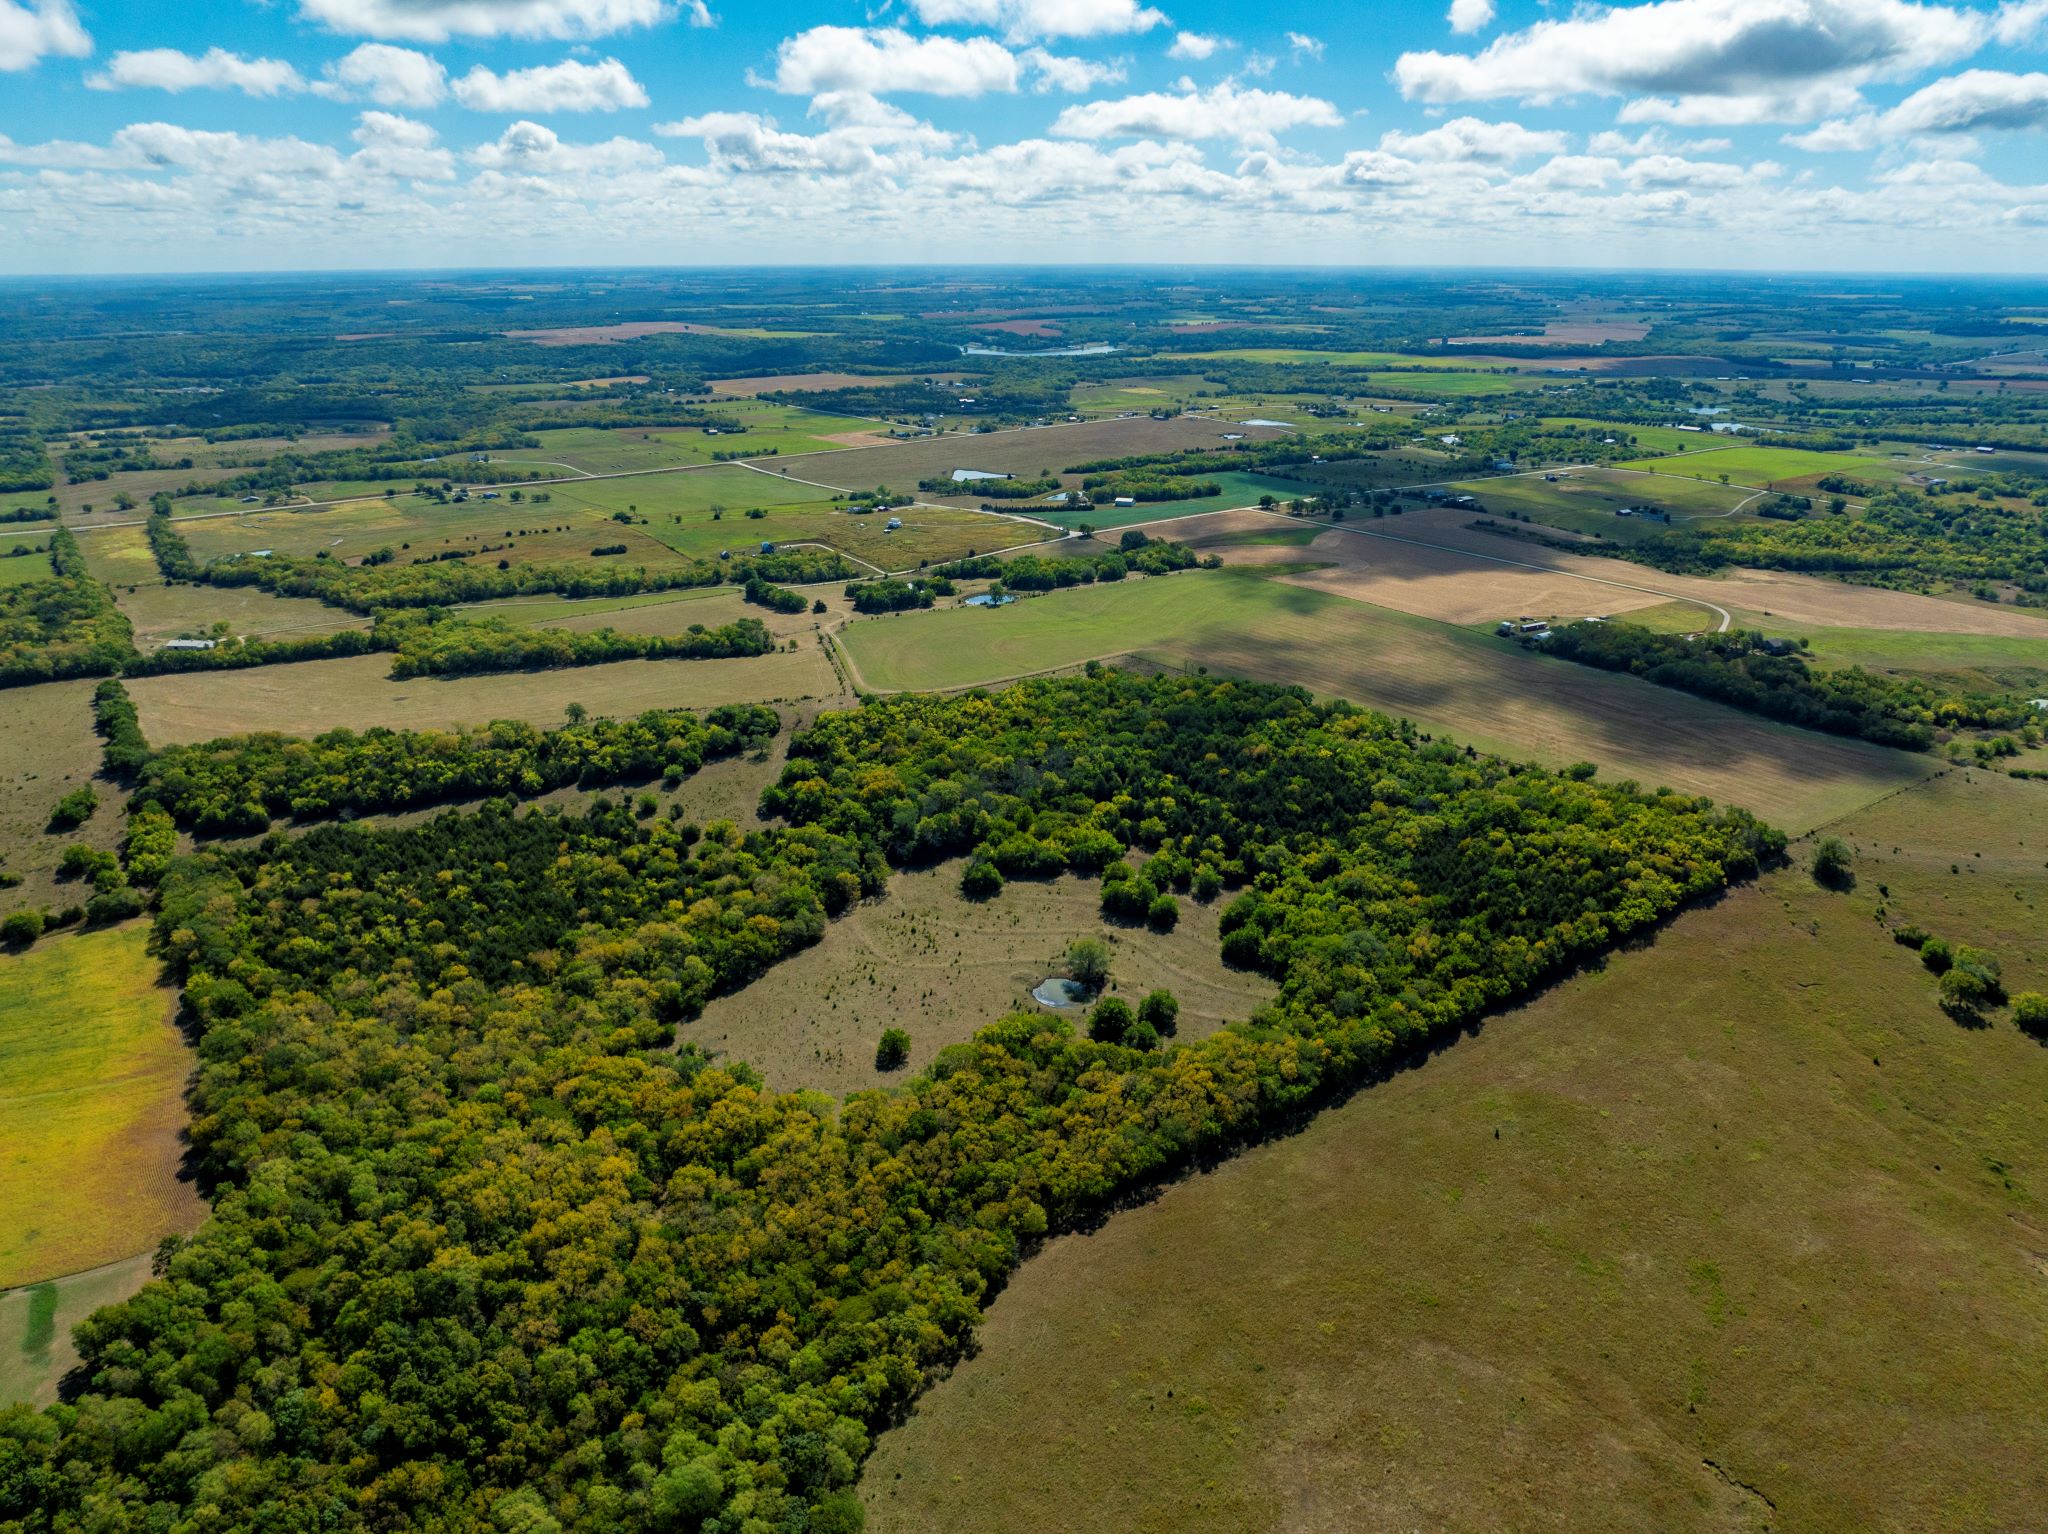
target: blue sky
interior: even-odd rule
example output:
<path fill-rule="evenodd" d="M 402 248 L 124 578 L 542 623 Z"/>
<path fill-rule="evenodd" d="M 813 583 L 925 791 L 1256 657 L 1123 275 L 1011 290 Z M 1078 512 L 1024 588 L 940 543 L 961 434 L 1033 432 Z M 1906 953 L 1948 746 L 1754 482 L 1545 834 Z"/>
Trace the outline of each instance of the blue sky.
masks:
<path fill-rule="evenodd" d="M 1306 264 L 1560 265 L 2037 272 L 2048 267 L 2048 0 L 1660 0 L 1611 7 L 1514 0 L 1228 5 L 1212 0 L 875 0 L 874 4 L 611 0 L 0 0 L 0 271 L 86 272 L 607 263 L 1170 261 Z"/>

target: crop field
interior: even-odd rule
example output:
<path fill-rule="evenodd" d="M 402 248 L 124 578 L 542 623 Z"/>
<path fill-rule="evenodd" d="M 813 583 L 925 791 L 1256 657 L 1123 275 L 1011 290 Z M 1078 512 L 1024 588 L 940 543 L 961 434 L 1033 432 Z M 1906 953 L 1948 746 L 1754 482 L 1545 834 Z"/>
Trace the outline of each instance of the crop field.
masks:
<path fill-rule="evenodd" d="M 1069 396 L 1070 408 L 1079 414 L 1099 415 L 1125 411 L 1148 411 L 1165 406 L 1206 409 L 1211 402 L 1196 397 L 1203 391 L 1215 387 L 1199 373 L 1162 373 L 1075 385 Z"/>
<path fill-rule="evenodd" d="M 1713 480 L 1726 473 L 1732 483 L 1766 488 L 1775 483 L 1835 473 L 1851 476 L 1887 466 L 1887 459 L 1850 454 L 1751 446 L 1734 446 L 1667 457 L 1632 460 L 1621 467 Z"/>
<path fill-rule="evenodd" d="M 1238 430 L 1227 423 L 1182 416 L 1162 421 L 1142 416 L 982 433 L 957 432 L 882 447 L 860 448 L 799 458 L 763 459 L 760 466 L 845 490 L 865 490 L 884 486 L 897 491 L 914 489 L 921 480 L 963 469 L 1034 475 L 1042 468 L 1055 474 L 1072 465 L 1116 457 L 1226 446 L 1225 433 Z M 1250 436 L 1274 435 L 1252 428 Z"/>
<path fill-rule="evenodd" d="M 1872 672 L 1929 674 L 1988 690 L 2013 690 L 2036 696 L 2048 695 L 2048 631 L 2036 636 L 1943 634 L 1893 630 L 1837 628 L 1816 630 L 1810 636 L 1813 659 L 1828 666 L 1860 666 Z"/>
<path fill-rule="evenodd" d="M 1698 445 L 1699 434 L 1681 431 L 1674 427 L 1647 426 L 1581 417 L 1545 417 L 1539 424 L 1546 427 L 1580 427 L 1605 428 L 1606 434 L 1649 451 L 1662 454 L 1681 452 Z"/>
<path fill-rule="evenodd" d="M 1318 487 L 1301 480 L 1264 474 L 1234 472 L 1201 476 L 1220 485 L 1218 494 L 1183 500 L 1140 503 L 1129 508 L 1100 503 L 1086 509 L 1071 510 L 1056 506 L 1030 505 L 1029 514 L 1068 528 L 1085 525 L 1096 528 L 1115 529 L 1177 519 L 1255 505 L 1268 494 L 1281 501 L 1315 496 Z"/>
<path fill-rule="evenodd" d="M 2032 1526 L 2048 1489 L 2048 1309 L 2037 1208 L 2048 1193 L 2048 1053 L 2008 1024 L 1962 1029 L 1937 1010 L 1931 976 L 1873 920 L 1886 880 L 1894 914 L 2000 950 L 2010 983 L 2038 985 L 2048 797 L 1950 775 L 1863 812 L 1842 829 L 1855 843 L 1906 847 L 1837 896 L 1790 867 L 1729 896 L 1314 1121 L 1029 1260 L 988 1314 L 979 1350 L 880 1443 L 861 1484 L 873 1534 L 1128 1530 L 1556 1529 L 2001 1531 Z M 1974 872 L 1950 873 L 1954 845 L 1985 849 Z M 1970 892 L 1970 908 L 1937 903 L 1947 889 Z"/>
<path fill-rule="evenodd" d="M 852 622 L 840 634 L 861 686 L 878 690 L 959 688 L 1126 654 L 1176 669 L 1195 667 L 1306 687 L 1319 696 L 1344 698 L 1503 755 L 1558 765 L 1589 758 L 1609 774 L 1739 804 L 1795 831 L 1821 824 L 1937 770 L 1932 760 L 1774 724 L 1638 679 L 1537 656 L 1495 638 L 1236 570 L 1080 588 L 993 609 L 955 608 Z"/>
<path fill-rule="evenodd" d="M 1882 628 L 1944 634 L 1982 634 L 2032 638 L 2048 635 L 2048 618 L 2030 611 L 1976 601 L 1956 601 L 1781 572 L 1737 568 L 1714 578 L 1679 575 L 1596 555 L 1568 553 L 1474 527 L 1472 514 L 1437 508 L 1396 519 L 1350 520 L 1334 538 L 1315 545 L 1316 558 L 1331 561 L 1333 569 L 1300 578 L 1368 600 L 1456 623 L 1514 614 L 1493 611 L 1497 602 L 1513 607 L 1512 587 L 1499 584 L 1517 572 L 1492 560 L 1533 567 L 1547 579 L 1586 583 L 1591 612 L 1619 611 L 1619 588 L 1661 594 L 1757 615 L 1798 634 L 1823 627 Z"/>
<path fill-rule="evenodd" d="M 699 1019 L 681 1027 L 679 1040 L 754 1064 L 774 1090 L 809 1088 L 841 1094 L 887 1085 L 927 1067 L 943 1046 L 961 1041 L 1012 1010 L 1039 1011 L 1030 989 L 1054 973 L 1070 940 L 1096 936 L 1112 949 L 1112 991 L 1134 1005 L 1153 989 L 1169 989 L 1181 1004 L 1178 1037 L 1195 1039 L 1246 1015 L 1276 992 L 1270 980 L 1222 965 L 1218 924 L 1222 904 L 1181 899 L 1181 921 L 1170 934 L 1103 921 L 1097 880 L 1071 877 L 1047 881 L 1014 881 L 990 901 L 969 901 L 959 893 L 960 864 L 892 876 L 886 894 L 833 921 L 820 942 L 781 964 L 741 992 L 714 1000 Z M 912 1042 L 908 1071 L 878 1072 L 872 1057 L 884 1028 L 906 1029 Z M 1062 1014 L 1081 1024 L 1080 1008 Z"/>
<path fill-rule="evenodd" d="M 179 1180 L 185 1113 L 181 1090 L 194 1058 L 173 1023 L 174 994 L 157 983 L 157 965 L 146 951 L 148 925 L 135 923 L 50 937 L 22 953 L 0 956 L 0 1209 L 0 1288 L 87 1270 L 152 1247 L 161 1236 L 195 1226 L 204 1208 L 190 1182 Z"/>
<path fill-rule="evenodd" d="M 375 655 L 268 666 L 236 671 L 137 678 L 128 684 L 149 740 L 158 747 L 265 729 L 307 735 L 375 723 L 398 729 L 446 728 L 507 718 L 556 725 L 571 702 L 580 702 L 596 714 L 630 715 L 652 708 L 707 708 L 729 703 L 832 697 L 839 692 L 834 672 L 820 647 L 805 644 L 798 651 L 729 659 L 629 661 L 528 673 L 392 680 L 389 656 Z"/>
<path fill-rule="evenodd" d="M 119 840 L 121 825 L 116 789 L 103 782 L 96 785 L 102 803 L 97 812 L 78 829 L 58 834 L 47 831 L 50 814 L 57 801 L 76 788 L 94 783 L 100 766 L 101 743 L 92 726 L 93 681 L 70 680 L 0 690 L 0 872 L 21 876 L 22 885 L 0 890 L 0 916 L 25 907 L 59 908 L 83 900 L 91 891 L 56 880 L 63 848 L 75 841 L 110 851 Z"/>

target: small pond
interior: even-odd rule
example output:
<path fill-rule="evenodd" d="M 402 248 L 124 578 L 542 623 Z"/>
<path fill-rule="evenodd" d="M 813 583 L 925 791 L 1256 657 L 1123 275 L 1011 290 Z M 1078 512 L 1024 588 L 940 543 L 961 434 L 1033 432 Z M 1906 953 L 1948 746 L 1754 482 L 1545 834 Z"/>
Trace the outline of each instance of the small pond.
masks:
<path fill-rule="evenodd" d="M 1000 594 L 982 593 L 966 599 L 964 605 L 979 607 L 999 607 L 1017 600 L 1012 594 Z"/>
<path fill-rule="evenodd" d="M 1055 1009 L 1078 1007 L 1086 1002 L 1089 993 L 1076 982 L 1064 977 L 1051 977 L 1032 990 L 1033 999 L 1043 1006 Z"/>

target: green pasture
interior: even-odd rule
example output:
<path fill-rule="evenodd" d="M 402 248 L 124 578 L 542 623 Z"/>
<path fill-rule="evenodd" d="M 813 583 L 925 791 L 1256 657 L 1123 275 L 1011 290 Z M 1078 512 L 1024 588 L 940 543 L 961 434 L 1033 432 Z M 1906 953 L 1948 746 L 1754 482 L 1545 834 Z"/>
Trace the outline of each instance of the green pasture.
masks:
<path fill-rule="evenodd" d="M 0 538 L 0 586 L 9 586 L 52 578 L 56 572 L 46 551 L 46 539 Z"/>
<path fill-rule="evenodd" d="M 1085 525 L 1099 529 L 1115 529 L 1257 504 L 1262 495 L 1271 495 L 1282 501 L 1316 495 L 1319 488 L 1303 481 L 1262 474 L 1236 472 L 1200 476 L 1205 480 L 1213 480 L 1222 486 L 1218 494 L 1187 500 L 1142 503 L 1122 508 L 1101 502 L 1086 510 L 1069 510 L 1061 506 L 1036 503 L 1018 509 L 1067 529 Z"/>
<path fill-rule="evenodd" d="M 1703 450 L 1674 457 L 1654 457 L 1632 460 L 1622 466 L 1651 472 L 1714 480 L 1726 473 L 1731 483 L 1763 488 L 1778 482 L 1836 473 L 1852 475 L 1888 466 L 1888 460 L 1874 456 L 1742 445 Z"/>

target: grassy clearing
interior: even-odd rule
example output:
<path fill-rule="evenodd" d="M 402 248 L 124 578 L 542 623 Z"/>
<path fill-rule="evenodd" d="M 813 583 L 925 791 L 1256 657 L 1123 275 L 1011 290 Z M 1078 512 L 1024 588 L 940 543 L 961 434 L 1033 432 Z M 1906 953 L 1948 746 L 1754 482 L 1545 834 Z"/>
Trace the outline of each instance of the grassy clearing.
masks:
<path fill-rule="evenodd" d="M 597 509 L 555 491 L 546 504 L 496 502 L 441 505 L 413 495 L 362 500 L 331 508 L 253 513 L 243 516 L 180 520 L 179 529 L 200 561 L 269 549 L 279 556 L 304 557 L 323 554 L 344 562 L 390 547 L 400 560 L 418 559 L 451 550 L 533 564 L 587 558 L 593 546 L 624 541 L 634 546 L 636 560 L 662 562 L 671 558 L 660 544 L 610 520 L 610 508 Z"/>
<path fill-rule="evenodd" d="M 1467 396 L 1521 392 L 1531 387 L 1528 377 L 1466 372 L 1375 372 L 1367 378 L 1368 387 L 1428 395 Z"/>
<path fill-rule="evenodd" d="M 1997 1531 L 2032 1526 L 2048 1487 L 2048 1299 L 2041 1232 L 2048 1187 L 2048 1052 L 2009 1026 L 1962 1030 L 1937 1011 L 1926 972 L 1875 923 L 1875 868 L 1851 896 L 1828 895 L 1793 868 L 1680 919 L 1657 939 L 1501 1018 L 1433 1060 L 1085 1235 L 1061 1239 L 1025 1266 L 990 1312 L 979 1351 L 880 1443 L 862 1484 L 874 1534 L 1007 1530 L 1338 1531 L 1358 1528 Z M 1956 776 L 1891 800 L 1849 823 L 1855 841 L 1913 836 L 1926 869 L 1886 865 L 1897 909 L 1910 912 L 1944 884 L 2017 921 L 2048 897 L 2040 860 L 2048 809 Z M 1984 835 L 2016 831 L 2030 852 L 1972 876 L 1946 872 L 1956 813 Z M 1957 938 L 1990 937 L 1959 908 L 1943 914 Z"/>
<path fill-rule="evenodd" d="M 0 916 L 25 907 L 61 908 L 84 900 L 90 891 L 72 883 L 60 883 L 55 874 L 65 846 L 77 841 L 110 851 L 120 838 L 119 789 L 98 779 L 101 744 L 92 727 L 92 680 L 75 680 L 0 690 L 0 860 L 0 871 L 23 877 L 19 887 L 0 889 Z M 95 784 L 102 802 L 98 812 L 76 830 L 54 835 L 46 829 L 51 810 L 61 797 L 85 784 Z"/>
<path fill-rule="evenodd" d="M 806 453 L 832 449 L 837 435 L 865 435 L 879 429 L 876 422 L 815 412 L 763 401 L 720 403 L 715 415 L 743 424 L 745 432 L 711 432 L 699 427 L 566 428 L 535 433 L 539 447 L 494 453 L 491 461 L 513 466 L 546 468 L 554 463 L 589 474 L 632 472 L 714 462 L 720 454 Z"/>
<path fill-rule="evenodd" d="M 1305 686 L 1320 696 L 1346 698 L 1501 754 L 1559 765 L 1588 758 L 1610 773 L 1742 805 L 1799 831 L 1833 818 L 1935 770 L 1929 760 L 1781 726 L 1636 679 L 1534 655 L 1487 636 L 1233 569 L 1073 590 L 994 609 L 954 608 L 854 622 L 842 630 L 842 642 L 866 686 L 883 690 L 956 688 L 1120 654 Z"/>
<path fill-rule="evenodd" d="M 1657 475 L 1600 470 L 1558 471 L 1555 481 L 1532 475 L 1499 476 L 1463 482 L 1451 488 L 1478 497 L 1488 512 L 1517 512 L 1551 526 L 1625 542 L 1655 534 L 1662 525 L 1616 516 L 1617 510 L 1661 509 L 1682 520 L 1725 517 L 1756 492 L 1747 489 Z"/>
<path fill-rule="evenodd" d="M 0 540 L 0 586 L 9 586 L 54 578 L 55 571 L 47 552 L 47 539 L 15 537 Z"/>
<path fill-rule="evenodd" d="M 1263 495 L 1284 501 L 1318 494 L 1316 486 L 1300 480 L 1255 473 L 1224 473 L 1201 476 L 1220 485 L 1218 494 L 1186 500 L 1144 503 L 1129 507 L 1098 504 L 1082 511 L 1032 505 L 1030 514 L 1065 527 L 1121 528 L 1257 504 Z"/>
<path fill-rule="evenodd" d="M 139 678 L 128 684 L 151 743 L 161 746 L 262 729 L 309 735 L 340 727 L 445 728 L 506 718 L 558 724 L 568 703 L 581 702 L 596 714 L 627 715 L 658 707 L 706 708 L 733 702 L 764 702 L 835 696 L 839 688 L 831 665 L 817 645 L 802 645 L 797 651 L 734 659 L 634 661 L 540 672 L 439 679 L 392 680 L 389 656 L 375 655 L 262 667 L 239 671 Z"/>
<path fill-rule="evenodd" d="M 46 1407 L 57 1399 L 60 1380 L 79 1360 L 71 1338 L 72 1328 L 96 1310 L 133 1296 L 150 1278 L 151 1253 L 142 1253 L 103 1267 L 30 1286 L 0 1292 L 0 1406 L 23 1403 Z"/>
<path fill-rule="evenodd" d="M 1182 920 L 1172 934 L 1106 924 L 1100 916 L 1098 882 L 1071 877 L 1042 882 L 1014 882 L 990 902 L 972 902 L 959 895 L 960 864 L 894 876 L 883 899 L 863 904 L 832 923 L 820 943 L 783 963 L 740 993 L 714 1001 L 699 1020 L 682 1027 L 680 1039 L 752 1063 L 775 1089 L 813 1088 L 840 1094 L 889 1084 L 926 1067 L 944 1045 L 961 1041 L 1012 1010 L 1034 1010 L 1029 990 L 1057 970 L 1065 946 L 1076 937 L 1098 936 L 1113 948 L 1112 989 L 1134 1005 L 1154 988 L 1168 989 L 1181 1001 L 1180 1038 L 1197 1038 L 1249 1013 L 1275 990 L 1264 978 L 1223 967 L 1217 926 L 1221 907 L 1181 899 Z M 878 1073 L 873 1058 L 878 1037 L 888 1027 L 903 1027 L 913 1039 L 908 1072 Z"/>
<path fill-rule="evenodd" d="M 1725 473 L 1733 483 L 1765 488 L 1778 481 L 1839 472 L 1851 476 L 1886 465 L 1886 460 L 1860 455 L 1750 446 L 1740 446 L 1705 450 L 1671 457 L 1637 459 L 1621 466 L 1686 477 L 1714 479 Z"/>
<path fill-rule="evenodd" d="M 0 1207 L 9 1212 L 0 1226 L 0 1288 L 94 1268 L 152 1246 L 164 1234 L 191 1228 L 204 1210 L 194 1190 L 178 1178 L 184 1111 L 182 1088 L 194 1058 L 172 1023 L 173 994 L 157 984 L 157 967 L 146 951 L 148 925 L 138 922 L 115 928 L 53 936 L 20 954 L 0 957 Z"/>

